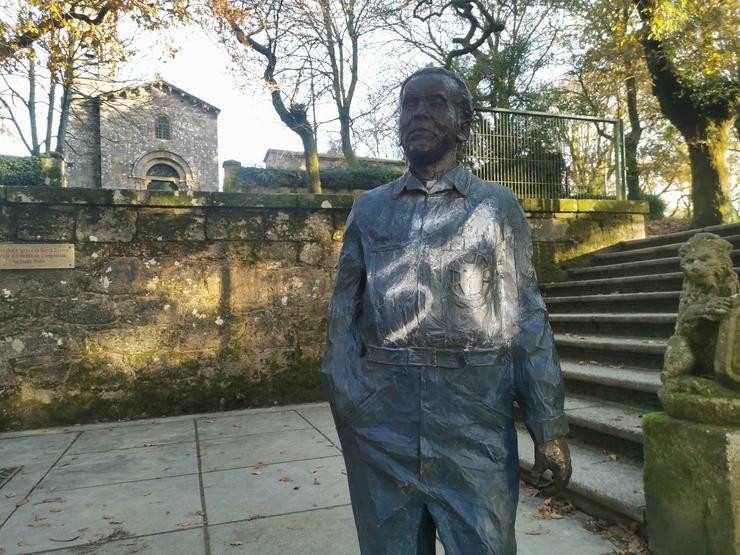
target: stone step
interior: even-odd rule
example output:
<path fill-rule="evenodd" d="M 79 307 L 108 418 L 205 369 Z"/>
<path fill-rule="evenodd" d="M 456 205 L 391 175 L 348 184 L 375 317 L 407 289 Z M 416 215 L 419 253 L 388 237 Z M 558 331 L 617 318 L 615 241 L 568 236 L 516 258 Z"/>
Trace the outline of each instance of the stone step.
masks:
<path fill-rule="evenodd" d="M 682 287 L 683 277 L 682 272 L 669 272 L 671 273 L 653 274 L 624 277 L 589 279 L 547 283 L 539 285 L 543 296 L 574 296 L 594 294 L 623 293 L 665 291 L 680 291 Z M 734 267 L 735 272 L 740 275 L 740 267 Z"/>
<path fill-rule="evenodd" d="M 619 293 L 596 295 L 566 296 L 549 296 L 544 299 L 551 315 L 567 313 L 584 313 L 588 312 L 607 313 L 632 313 L 639 312 L 662 313 L 677 313 L 680 291 L 669 291 L 665 292 Z M 635 335 L 639 335 L 638 331 Z"/>
<path fill-rule="evenodd" d="M 637 261 L 649 261 L 661 258 L 674 257 L 678 256 L 679 248 L 685 243 L 683 242 L 669 244 L 642 248 L 617 251 L 610 251 L 600 252 L 593 255 L 592 259 L 595 265 L 613 264 L 617 263 Z M 740 247 L 740 235 L 731 235 L 723 238 L 728 241 L 736 248 Z"/>
<path fill-rule="evenodd" d="M 625 262 L 578 268 L 572 268 L 567 271 L 569 277 L 576 279 L 585 279 L 610 278 L 628 276 L 641 276 L 652 274 L 675 272 L 680 272 L 679 257 L 674 257 L 659 258 L 646 261 L 641 261 Z M 732 250 L 732 259 L 735 265 L 740 264 L 740 249 Z"/>
<path fill-rule="evenodd" d="M 638 460 L 642 460 L 643 456 L 641 421 L 642 414 L 654 411 L 650 408 L 636 408 L 620 403 L 605 401 L 601 398 L 568 392 L 565 401 L 565 408 L 570 428 L 570 436 L 583 442 Z"/>
<path fill-rule="evenodd" d="M 585 361 L 576 361 L 568 359 L 561 359 L 561 365 L 562 373 L 567 385 L 577 383 L 601 391 L 609 390 L 620 391 L 627 397 L 627 402 L 636 406 L 658 407 L 657 391 L 661 386 L 660 373 L 654 369 L 633 368 L 620 365 L 606 365 L 596 364 Z M 641 395 L 650 401 L 644 404 L 640 400 Z M 585 395 L 595 396 L 590 393 Z"/>
<path fill-rule="evenodd" d="M 670 273 L 621 277 L 577 280 L 547 283 L 539 285 L 544 298 L 550 296 L 576 296 L 596 294 L 644 292 L 665 291 L 681 291 L 683 276 L 681 272 L 670 272 Z"/>
<path fill-rule="evenodd" d="M 610 520 L 644 525 L 644 509 L 645 505 L 641 463 L 625 457 L 614 456 L 610 451 L 588 445 L 572 439 L 569 443 L 573 472 L 565 494 L 575 505 L 590 514 Z M 519 465 L 526 475 L 534 463 L 534 448 L 528 433 L 523 425 L 518 425 L 517 430 L 519 446 Z"/>
<path fill-rule="evenodd" d="M 604 336 L 561 334 L 555 334 L 555 340 L 559 355 L 570 360 L 583 361 L 599 365 L 619 365 L 640 368 L 661 370 L 666 342 L 658 339 L 619 338 Z"/>
<path fill-rule="evenodd" d="M 615 250 L 623 250 L 638 249 L 662 245 L 685 242 L 695 234 L 701 232 L 709 232 L 724 237 L 740 234 L 740 222 L 733 224 L 725 224 L 721 225 L 689 230 L 628 241 L 625 241 L 617 244 Z"/>
<path fill-rule="evenodd" d="M 554 313 L 549 316 L 551 326 L 556 333 L 608 335 L 622 337 L 634 336 L 638 330 L 641 337 L 667 339 L 674 333 L 677 313 L 590 313 Z"/>

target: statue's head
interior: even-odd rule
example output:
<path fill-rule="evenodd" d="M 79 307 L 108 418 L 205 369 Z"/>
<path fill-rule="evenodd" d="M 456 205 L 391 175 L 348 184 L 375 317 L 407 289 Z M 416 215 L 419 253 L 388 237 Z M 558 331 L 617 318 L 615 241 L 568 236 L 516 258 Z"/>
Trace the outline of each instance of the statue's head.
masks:
<path fill-rule="evenodd" d="M 445 69 L 436 67 L 428 67 L 415 72 L 402 83 L 400 94 L 400 108 L 399 131 L 401 144 L 408 159 L 414 164 L 430 163 L 440 159 L 447 153 L 456 150 L 458 143 L 468 140 L 473 114 L 471 95 L 464 81 L 457 75 Z"/>
<path fill-rule="evenodd" d="M 702 289 L 715 289 L 723 284 L 729 279 L 736 279 L 733 269 L 733 263 L 731 257 L 732 247 L 731 243 L 712 233 L 698 233 L 680 247 L 679 252 L 681 268 L 685 277 L 695 286 Z"/>

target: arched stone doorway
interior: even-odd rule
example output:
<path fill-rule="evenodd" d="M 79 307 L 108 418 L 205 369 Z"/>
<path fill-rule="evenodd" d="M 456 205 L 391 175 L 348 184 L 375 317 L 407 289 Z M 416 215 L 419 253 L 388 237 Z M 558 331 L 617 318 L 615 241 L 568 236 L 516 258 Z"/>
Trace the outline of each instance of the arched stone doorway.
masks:
<path fill-rule="evenodd" d="M 193 177 L 189 166 L 183 158 L 169 151 L 154 151 L 143 156 L 134 164 L 133 175 L 137 182 L 139 189 L 150 190 L 187 190 L 193 186 Z"/>
<path fill-rule="evenodd" d="M 167 163 L 159 162 L 148 169 L 146 176 L 146 186 L 147 190 L 163 190 L 172 191 L 179 190 L 178 184 L 180 180 L 180 174 L 173 166 Z"/>

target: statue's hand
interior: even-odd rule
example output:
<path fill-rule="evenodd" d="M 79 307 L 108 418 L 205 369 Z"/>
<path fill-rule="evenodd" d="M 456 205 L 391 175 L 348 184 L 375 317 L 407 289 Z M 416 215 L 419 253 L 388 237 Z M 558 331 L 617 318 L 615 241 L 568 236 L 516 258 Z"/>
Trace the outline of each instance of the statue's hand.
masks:
<path fill-rule="evenodd" d="M 726 315 L 733 307 L 734 301 L 732 297 L 713 297 L 706 303 L 705 316 L 710 319 L 719 319 Z"/>
<path fill-rule="evenodd" d="M 558 494 L 566 487 L 570 479 L 572 470 L 569 450 L 567 442 L 563 436 L 550 441 L 535 445 L 535 463 L 530 473 L 530 483 L 540 490 L 541 495 L 548 497 Z M 552 477 L 547 479 L 544 475 L 547 470 L 551 471 Z"/>

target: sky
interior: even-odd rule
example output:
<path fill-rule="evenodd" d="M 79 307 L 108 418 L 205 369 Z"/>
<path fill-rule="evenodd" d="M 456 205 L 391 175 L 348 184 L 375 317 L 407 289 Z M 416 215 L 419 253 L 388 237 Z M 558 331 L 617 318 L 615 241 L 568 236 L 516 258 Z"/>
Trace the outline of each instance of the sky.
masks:
<path fill-rule="evenodd" d="M 158 77 L 221 109 L 218 119 L 218 135 L 219 167 L 226 160 L 238 160 L 244 165 L 261 165 L 268 148 L 302 151 L 301 139 L 280 121 L 271 104 L 268 92 L 258 77 L 250 78 L 241 75 L 238 81 L 230 70 L 229 54 L 198 28 L 190 27 L 173 33 L 169 40 L 178 51 L 174 57 L 159 54 L 165 51 L 163 43 L 153 32 L 140 32 L 134 46 L 138 54 L 120 69 L 120 76 L 135 83 L 142 83 Z M 0 154 L 29 155 L 21 141 L 9 134 L 0 134 Z M 332 124 L 323 126 L 319 136 L 319 151 L 328 151 L 330 136 L 338 137 L 338 133 L 331 133 Z M 326 105 L 319 109 L 317 120 L 327 120 L 334 117 L 332 106 Z M 368 154 L 359 147 L 358 154 Z"/>

